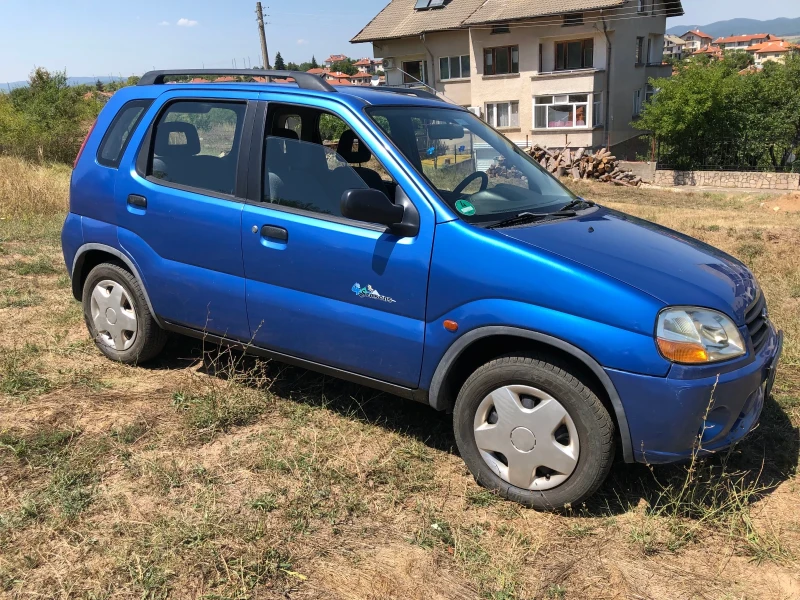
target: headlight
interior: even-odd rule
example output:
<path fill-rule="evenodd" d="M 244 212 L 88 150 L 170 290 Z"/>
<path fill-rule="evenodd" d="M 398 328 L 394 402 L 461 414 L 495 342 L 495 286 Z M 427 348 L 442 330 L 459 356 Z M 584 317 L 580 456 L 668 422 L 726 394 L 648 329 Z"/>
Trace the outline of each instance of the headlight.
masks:
<path fill-rule="evenodd" d="M 664 310 L 659 314 L 656 335 L 657 345 L 662 355 L 671 362 L 690 364 L 712 363 L 737 357 L 745 354 L 745 345 L 739 331 L 731 320 L 723 314 L 713 310 L 691 307 L 672 307 Z"/>

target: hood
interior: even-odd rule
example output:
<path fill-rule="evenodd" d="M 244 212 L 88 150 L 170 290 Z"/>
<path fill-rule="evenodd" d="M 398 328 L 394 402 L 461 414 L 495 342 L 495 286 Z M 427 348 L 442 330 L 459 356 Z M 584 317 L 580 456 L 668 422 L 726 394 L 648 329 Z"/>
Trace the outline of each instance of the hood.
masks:
<path fill-rule="evenodd" d="M 615 211 L 600 207 L 574 218 L 539 225 L 495 230 L 500 234 L 559 255 L 614 278 L 659 299 L 667 305 L 688 305 L 712 308 L 732 316 L 739 326 L 743 325 L 746 309 L 755 297 L 757 284 L 750 270 L 737 260 L 712 246 L 664 227 Z"/>

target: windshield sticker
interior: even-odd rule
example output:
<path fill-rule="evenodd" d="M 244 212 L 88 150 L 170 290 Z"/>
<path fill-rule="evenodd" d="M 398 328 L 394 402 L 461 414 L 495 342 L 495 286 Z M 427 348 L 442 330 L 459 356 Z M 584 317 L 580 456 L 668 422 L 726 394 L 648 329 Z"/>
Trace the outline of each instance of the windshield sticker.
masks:
<path fill-rule="evenodd" d="M 456 201 L 455 206 L 458 211 L 463 215 L 468 216 L 472 216 L 476 214 L 476 210 L 473 204 L 466 200 L 461 199 L 461 200 Z"/>
<path fill-rule="evenodd" d="M 390 297 L 381 295 L 379 292 L 370 285 L 362 287 L 359 283 L 355 283 L 351 289 L 357 296 L 376 300 L 389 303 L 395 303 L 396 301 Z"/>

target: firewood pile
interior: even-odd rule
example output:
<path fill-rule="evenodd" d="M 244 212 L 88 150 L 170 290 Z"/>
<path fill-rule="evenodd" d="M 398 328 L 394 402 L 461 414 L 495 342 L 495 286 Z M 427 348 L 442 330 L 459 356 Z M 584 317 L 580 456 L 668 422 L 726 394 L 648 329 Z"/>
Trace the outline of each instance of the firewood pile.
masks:
<path fill-rule="evenodd" d="M 643 180 L 632 172 L 621 167 L 619 161 L 613 156 L 609 150 L 602 149 L 594 153 L 582 148 L 573 151 L 568 148 L 561 150 L 552 150 L 536 145 L 527 151 L 542 167 L 558 177 L 571 176 L 574 180 L 593 179 L 614 184 L 619 186 L 638 187 Z"/>

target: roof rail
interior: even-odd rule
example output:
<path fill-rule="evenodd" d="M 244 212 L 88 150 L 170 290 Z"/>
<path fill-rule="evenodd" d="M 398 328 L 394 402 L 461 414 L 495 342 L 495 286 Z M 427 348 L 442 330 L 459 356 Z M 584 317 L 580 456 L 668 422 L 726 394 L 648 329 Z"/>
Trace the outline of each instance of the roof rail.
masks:
<path fill-rule="evenodd" d="M 446 100 L 439 96 L 430 92 L 414 88 L 386 86 L 375 86 L 371 89 L 385 92 L 415 96 L 421 98 L 436 100 L 446 102 Z"/>
<path fill-rule="evenodd" d="M 179 69 L 177 70 L 157 70 L 146 72 L 140 79 L 137 85 L 157 85 L 164 84 L 167 77 L 178 76 L 202 76 L 217 75 L 251 77 L 265 77 L 269 82 L 274 78 L 284 79 L 289 78 L 294 79 L 300 89 L 330 92 L 336 92 L 335 88 L 322 78 L 316 75 L 298 71 L 249 69 Z"/>

